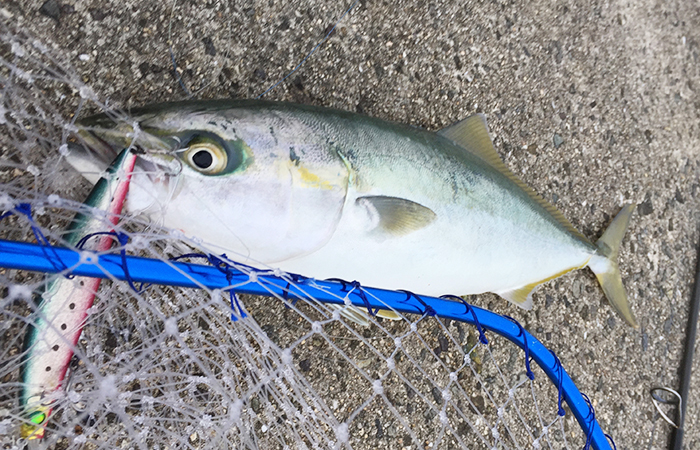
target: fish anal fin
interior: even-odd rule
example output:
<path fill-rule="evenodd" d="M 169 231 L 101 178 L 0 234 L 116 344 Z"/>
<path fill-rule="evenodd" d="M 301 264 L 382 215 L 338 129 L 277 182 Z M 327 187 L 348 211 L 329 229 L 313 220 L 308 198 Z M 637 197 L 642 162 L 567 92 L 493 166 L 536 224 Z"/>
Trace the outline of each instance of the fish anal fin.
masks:
<path fill-rule="evenodd" d="M 355 204 L 365 207 L 368 211 L 370 215 L 376 217 L 377 229 L 392 235 L 397 236 L 405 235 L 421 229 L 427 226 L 434 221 L 437 216 L 431 209 L 412 201 L 396 197 L 382 196 L 365 196 L 357 199 Z"/>
<path fill-rule="evenodd" d="M 499 292 L 498 295 L 526 310 L 531 310 L 533 305 L 532 293 L 537 286 L 537 284 L 530 284 L 522 287 L 507 291 Z"/>
<path fill-rule="evenodd" d="M 585 267 L 589 263 L 589 259 L 585 263 L 579 266 L 568 268 L 538 281 L 506 291 L 497 292 L 498 295 L 526 310 L 530 310 L 533 304 L 532 295 L 539 285 L 559 277 L 569 272 Z"/>
<path fill-rule="evenodd" d="M 450 140 L 470 153 L 477 156 L 504 175 L 526 192 L 531 199 L 544 209 L 553 217 L 568 231 L 579 238 L 587 242 L 587 238 L 583 235 L 566 219 L 562 213 L 522 181 L 505 165 L 495 149 L 488 131 L 486 120 L 484 114 L 475 114 L 437 132 L 438 134 Z"/>

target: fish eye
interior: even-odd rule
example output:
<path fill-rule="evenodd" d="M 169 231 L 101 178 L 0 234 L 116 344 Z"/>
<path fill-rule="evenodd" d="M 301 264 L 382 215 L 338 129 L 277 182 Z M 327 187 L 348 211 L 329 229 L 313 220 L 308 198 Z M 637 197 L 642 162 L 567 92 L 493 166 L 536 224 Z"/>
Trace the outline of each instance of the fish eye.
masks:
<path fill-rule="evenodd" d="M 196 153 L 192 154 L 192 162 L 199 168 L 203 170 L 208 170 L 213 164 L 214 160 L 212 154 L 209 150 L 201 149 L 197 149 Z"/>
<path fill-rule="evenodd" d="M 206 175 L 215 175 L 220 173 L 227 168 L 228 159 L 226 151 L 219 145 L 211 140 L 195 139 L 188 146 L 185 150 L 183 156 L 188 165 L 199 172 Z"/>

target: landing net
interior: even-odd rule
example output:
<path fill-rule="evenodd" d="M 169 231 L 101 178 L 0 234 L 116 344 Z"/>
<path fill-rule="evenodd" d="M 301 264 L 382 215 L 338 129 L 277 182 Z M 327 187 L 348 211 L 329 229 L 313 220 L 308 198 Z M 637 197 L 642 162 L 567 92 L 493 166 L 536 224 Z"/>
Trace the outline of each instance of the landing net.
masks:
<path fill-rule="evenodd" d="M 367 448 L 574 449 L 588 447 L 609 448 L 584 397 L 572 397 L 576 390 L 557 359 L 513 321 L 469 306 L 459 299 L 431 300 L 401 292 L 383 293 L 345 282 L 323 283 L 271 270 L 259 272 L 218 255 L 216 261 L 191 254 L 217 255 L 215 244 L 193 240 L 136 217 L 123 217 L 116 230 L 127 239 L 98 260 L 65 242 L 65 229 L 76 212 L 99 214 L 80 205 L 90 187 L 65 162 L 63 156 L 75 131 L 74 120 L 86 110 L 107 112 L 109 108 L 55 53 L 35 38 L 1 27 L 0 74 L 0 239 L 16 243 L 44 242 L 39 247 L 22 247 L 0 271 L 0 443 L 5 448 L 23 448 L 19 428 L 28 421 L 19 403 L 23 386 L 21 367 L 29 349 L 25 348 L 26 331 L 42 317 L 36 305 L 47 284 L 81 267 L 92 275 L 108 277 L 97 293 L 61 389 L 46 399 L 53 407 L 44 439 L 28 443 L 38 448 L 149 448 L 217 448 L 264 449 Z M 144 277 L 153 273 L 136 270 L 131 256 L 145 257 L 168 268 L 179 267 L 172 260 L 190 254 L 180 262 L 206 265 L 220 284 L 210 284 L 184 269 L 174 270 L 197 287 L 169 286 Z M 391 321 L 369 315 L 367 327 L 345 318 L 352 305 L 398 311 L 401 320 Z M 48 261 L 43 273 L 27 270 L 31 254 Z M 230 290 L 249 292 L 233 299 Z M 9 255 L 11 244 L 4 245 L 2 254 Z M 566 401 L 577 407 L 571 412 Z"/>

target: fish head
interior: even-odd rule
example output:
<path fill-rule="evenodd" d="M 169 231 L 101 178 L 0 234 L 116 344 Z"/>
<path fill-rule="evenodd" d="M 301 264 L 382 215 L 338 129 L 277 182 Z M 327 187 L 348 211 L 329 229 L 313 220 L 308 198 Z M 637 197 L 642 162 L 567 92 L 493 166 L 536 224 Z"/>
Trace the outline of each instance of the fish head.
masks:
<path fill-rule="evenodd" d="M 344 161 L 332 148 L 327 139 L 291 111 L 276 108 L 270 103 L 236 103 L 184 102 L 133 111 L 124 121 L 99 115 L 80 122 L 80 133 L 87 145 L 97 153 L 110 154 L 128 146 L 134 148 L 140 155 L 126 204 L 127 210 L 146 214 L 168 227 L 178 229 L 220 249 L 250 258 L 246 262 L 274 263 L 310 253 L 324 245 L 331 237 L 340 219 L 347 191 L 349 170 Z"/>

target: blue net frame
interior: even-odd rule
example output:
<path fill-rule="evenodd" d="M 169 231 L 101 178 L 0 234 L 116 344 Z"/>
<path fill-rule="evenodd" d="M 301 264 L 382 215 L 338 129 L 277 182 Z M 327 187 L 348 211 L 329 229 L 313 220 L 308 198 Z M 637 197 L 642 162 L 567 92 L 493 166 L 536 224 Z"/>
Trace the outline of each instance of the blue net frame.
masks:
<path fill-rule="evenodd" d="M 439 298 L 422 296 L 404 290 L 392 291 L 362 286 L 359 282 L 336 279 L 321 281 L 294 274 L 282 276 L 237 263 L 236 266 L 247 268 L 246 272 L 237 269 L 225 255 L 186 254 L 169 261 L 126 255 L 124 248 L 117 254 L 98 254 L 88 251 L 80 251 L 85 242 L 96 235 L 111 234 L 123 246 L 129 241 L 125 233 L 99 232 L 85 236 L 78 242 L 78 250 L 52 246 L 34 221 L 30 204 L 22 203 L 0 215 L 0 220 L 12 215 L 21 215 L 26 217 L 39 244 L 13 241 L 0 239 L 0 268 L 62 274 L 67 277 L 80 276 L 127 281 L 132 289 L 138 293 L 151 284 L 196 288 L 228 290 L 231 302 L 231 320 L 236 321 L 247 316 L 236 294 L 276 296 L 291 302 L 311 297 L 322 303 L 346 305 L 348 301 L 354 306 L 366 308 L 370 315 L 375 315 L 381 309 L 390 309 L 402 313 L 432 316 L 464 322 L 477 327 L 481 344 L 487 344 L 486 331 L 492 331 L 508 339 L 524 351 L 527 377 L 531 380 L 535 378 L 530 368 L 531 359 L 538 364 L 558 389 L 558 416 L 564 416 L 563 401 L 567 403 L 586 436 L 584 450 L 617 450 L 611 437 L 603 432 L 595 417 L 595 411 L 588 397 L 580 392 L 554 352 L 548 349 L 516 320 L 469 304 L 459 296 L 445 295 Z M 186 258 L 204 258 L 212 265 L 207 265 L 179 262 Z M 136 282 L 141 282 L 141 290 L 135 287 Z"/>
<path fill-rule="evenodd" d="M 0 267 L 4 268 L 100 278 L 115 278 L 133 283 L 170 285 L 191 288 L 225 289 L 235 293 L 270 296 L 275 295 L 292 301 L 311 297 L 323 303 L 342 304 L 348 301 L 353 305 L 373 311 L 390 308 L 401 313 L 434 315 L 471 324 L 479 329 L 481 342 L 486 341 L 485 332 L 490 331 L 499 334 L 520 347 L 525 353 L 529 376 L 530 358 L 535 361 L 558 388 L 560 416 L 563 412 L 561 401 L 566 402 L 587 437 L 585 449 L 612 450 L 616 446 L 598 424 L 591 403 L 578 389 L 555 355 L 514 320 L 469 304 L 458 297 L 434 298 L 401 291 L 393 291 L 364 287 L 356 282 L 349 283 L 341 280 L 320 281 L 296 275 L 287 278 L 267 272 L 251 269 L 248 274 L 226 263 L 225 258 L 213 256 L 207 259 L 216 262 L 214 266 L 112 254 L 98 255 L 54 246 L 4 240 L 0 240 Z M 239 318 L 245 317 L 242 307 L 238 304 Z"/>

